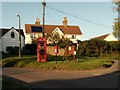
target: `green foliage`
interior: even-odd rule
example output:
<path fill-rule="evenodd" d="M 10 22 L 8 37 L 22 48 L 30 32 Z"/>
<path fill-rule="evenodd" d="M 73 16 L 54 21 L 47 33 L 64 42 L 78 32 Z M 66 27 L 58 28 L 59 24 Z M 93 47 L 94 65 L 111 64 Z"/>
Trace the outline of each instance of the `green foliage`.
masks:
<path fill-rule="evenodd" d="M 114 23 L 113 29 L 113 33 L 116 38 L 118 38 L 119 41 L 120 39 L 120 22 L 116 21 Z"/>
<path fill-rule="evenodd" d="M 58 45 L 58 44 L 61 40 L 61 37 L 59 33 L 58 32 L 54 32 L 56 33 L 53 33 L 49 35 L 46 36 L 49 43 L 51 44 Z"/>
<path fill-rule="evenodd" d="M 118 38 L 119 41 L 120 39 L 120 21 L 119 23 L 120 16 L 119 18 L 120 12 L 120 1 L 118 0 L 113 2 L 117 5 L 114 7 L 118 8 L 116 10 L 118 13 L 118 15 L 117 20 L 116 18 L 113 26 L 113 33 L 116 38 Z"/>
<path fill-rule="evenodd" d="M 15 47 L 9 46 L 11 47 L 6 47 L 7 54 L 12 55 L 17 55 L 18 53 L 19 47 Z"/>
<path fill-rule="evenodd" d="M 63 38 L 65 37 L 61 35 L 57 32 L 56 32 L 54 33 L 53 33 L 49 35 L 46 36 L 48 41 L 49 43 L 50 41 L 50 45 L 57 45 L 62 48 L 66 48 L 65 47 L 72 44 L 73 43 L 69 40 L 71 39 L 65 38 Z"/>
<path fill-rule="evenodd" d="M 24 54 L 27 55 L 36 55 L 37 53 L 37 44 L 26 44 L 23 49 Z"/>
<path fill-rule="evenodd" d="M 63 37 L 59 43 L 58 45 L 62 48 L 65 48 L 67 46 L 72 45 L 72 41 L 71 43 L 70 39 L 66 38 Z"/>
<path fill-rule="evenodd" d="M 79 43 L 77 54 L 77 55 L 84 56 L 94 56 L 105 55 L 115 53 L 119 53 L 120 51 L 120 41 L 115 41 L 109 42 L 97 39 L 93 39 L 88 41 L 83 41 Z"/>
<path fill-rule="evenodd" d="M 113 3 L 117 4 L 115 5 L 120 5 L 120 1 L 119 0 L 115 0 L 117 1 Z"/>

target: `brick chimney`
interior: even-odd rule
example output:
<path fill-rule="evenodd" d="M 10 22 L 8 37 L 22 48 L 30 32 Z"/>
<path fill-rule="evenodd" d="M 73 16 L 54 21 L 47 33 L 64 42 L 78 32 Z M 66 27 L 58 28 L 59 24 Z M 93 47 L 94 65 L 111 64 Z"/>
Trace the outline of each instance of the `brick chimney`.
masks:
<path fill-rule="evenodd" d="M 64 27 L 67 27 L 68 23 L 67 17 L 64 17 L 63 24 Z"/>
<path fill-rule="evenodd" d="M 39 24 L 40 26 L 40 19 L 38 18 L 36 18 L 35 24 Z"/>

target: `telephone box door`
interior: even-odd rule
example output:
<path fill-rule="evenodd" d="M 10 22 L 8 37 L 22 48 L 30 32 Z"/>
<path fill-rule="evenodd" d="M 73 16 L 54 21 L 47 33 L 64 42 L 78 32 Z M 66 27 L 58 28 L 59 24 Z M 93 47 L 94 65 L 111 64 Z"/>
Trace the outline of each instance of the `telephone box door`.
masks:
<path fill-rule="evenodd" d="M 46 39 L 44 38 L 38 38 L 37 51 L 37 62 L 46 62 Z"/>

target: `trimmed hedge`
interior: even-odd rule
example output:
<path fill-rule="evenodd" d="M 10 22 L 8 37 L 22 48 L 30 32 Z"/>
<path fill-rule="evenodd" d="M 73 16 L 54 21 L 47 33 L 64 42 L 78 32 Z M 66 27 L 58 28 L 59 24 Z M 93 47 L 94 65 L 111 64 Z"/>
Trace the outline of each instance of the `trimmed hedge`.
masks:
<path fill-rule="evenodd" d="M 83 41 L 79 42 L 78 51 L 77 50 L 77 55 L 86 56 L 97 56 L 111 54 L 115 54 L 120 52 L 120 41 L 115 41 L 109 42 L 97 39 L 93 39 L 88 41 Z"/>

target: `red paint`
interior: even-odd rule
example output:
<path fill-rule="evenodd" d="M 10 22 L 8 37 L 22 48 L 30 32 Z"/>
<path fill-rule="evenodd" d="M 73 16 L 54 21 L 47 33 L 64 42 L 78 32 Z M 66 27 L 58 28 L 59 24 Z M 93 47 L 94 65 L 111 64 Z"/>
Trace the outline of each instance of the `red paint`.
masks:
<path fill-rule="evenodd" d="M 46 62 L 46 38 L 38 38 L 37 49 L 37 62 Z"/>

